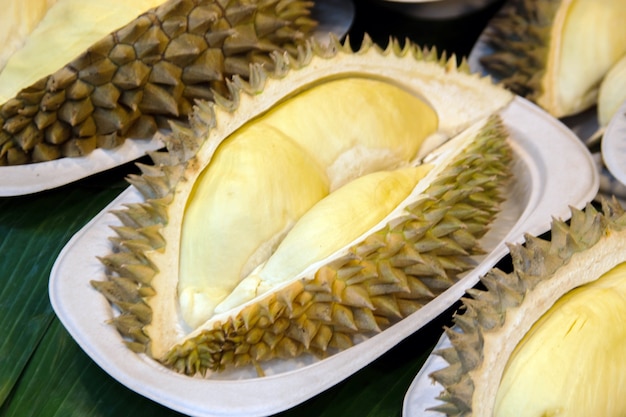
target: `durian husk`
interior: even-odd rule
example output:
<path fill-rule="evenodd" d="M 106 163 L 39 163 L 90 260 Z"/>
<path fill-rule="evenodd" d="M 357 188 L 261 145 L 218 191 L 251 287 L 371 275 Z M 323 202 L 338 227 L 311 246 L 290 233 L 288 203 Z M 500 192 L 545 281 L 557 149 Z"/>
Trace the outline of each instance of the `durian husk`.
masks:
<path fill-rule="evenodd" d="M 115 212 L 123 225 L 115 228 L 114 253 L 102 259 L 110 280 L 92 282 L 120 312 L 112 321 L 132 349 L 145 353 L 178 372 L 195 375 L 263 362 L 275 358 L 292 358 L 307 353 L 324 356 L 336 350 L 348 348 L 365 335 L 377 333 L 419 309 L 458 280 L 473 265 L 472 256 L 482 254 L 479 241 L 498 212 L 502 187 L 508 177 L 511 154 L 505 131 L 497 116 L 489 117 L 508 104 L 513 96 L 487 79 L 468 72 L 467 63 L 410 45 L 392 41 L 383 51 L 367 37 L 358 52 L 336 41 L 324 46 L 311 41 L 294 60 L 287 55 L 278 56 L 273 74 L 254 66 L 249 83 L 237 78 L 230 86 L 230 100 L 216 96 L 214 105 L 199 101 L 188 128 L 176 125 L 168 141 L 168 152 L 152 154 L 156 166 L 140 165 L 144 175 L 130 178 L 147 201 Z M 175 308 L 168 301 L 176 291 L 177 250 L 181 219 L 180 207 L 184 207 L 188 186 L 209 161 L 219 142 L 246 123 L 302 89 L 326 79 L 356 76 L 388 81 L 426 99 L 439 116 L 438 132 L 423 144 L 431 159 L 447 161 L 436 168 L 414 200 L 377 230 L 323 260 L 318 266 L 267 294 L 211 320 L 190 334 L 179 334 Z M 441 144 L 472 126 L 473 130 L 460 141 Z"/>
<path fill-rule="evenodd" d="M 264 1 L 168 0 L 158 7 L 147 11 L 124 26 L 106 36 L 85 51 L 76 51 L 76 58 L 63 67 L 23 89 L 14 97 L 0 105 L 0 165 L 15 165 L 89 154 L 96 148 L 114 148 L 127 138 L 149 138 L 161 127 L 167 128 L 170 120 L 187 120 L 195 100 L 212 100 L 215 93 L 227 95 L 226 79 L 236 75 L 246 78 L 250 75 L 249 64 L 256 63 L 270 67 L 274 64 L 270 56 L 274 50 L 296 54 L 298 47 L 317 24 L 309 17 L 313 2 L 300 0 L 286 1 L 274 0 Z"/>
<path fill-rule="evenodd" d="M 626 4 L 620 0 L 508 0 L 487 25 L 483 39 L 492 50 L 480 58 L 480 62 L 487 71 L 502 80 L 503 84 L 516 93 L 534 102 L 555 117 L 564 117 L 579 113 L 597 104 L 599 84 L 608 71 L 626 51 L 626 27 L 623 23 L 626 18 Z"/>
<path fill-rule="evenodd" d="M 464 312 L 455 315 L 455 323 L 458 329 L 445 329 L 453 347 L 437 351 L 450 365 L 431 374 L 432 378 L 443 386 L 444 390 L 439 397 L 443 404 L 433 409 L 449 416 L 492 416 L 501 380 L 512 353 L 529 330 L 557 301 L 574 289 L 594 281 L 626 260 L 626 213 L 617 200 L 603 200 L 601 212 L 589 203 L 583 211 L 573 208 L 569 224 L 559 219 L 553 219 L 550 241 L 528 235 L 524 244 L 510 246 L 513 269 L 509 274 L 495 268 L 480 280 L 487 290 L 472 289 L 463 301 Z M 599 354 L 592 352 L 580 352 L 581 356 Z M 578 362 L 573 358 L 571 366 L 576 367 Z M 584 376 L 579 380 L 571 383 L 584 383 Z M 545 375 L 557 373 L 546 369 Z"/>

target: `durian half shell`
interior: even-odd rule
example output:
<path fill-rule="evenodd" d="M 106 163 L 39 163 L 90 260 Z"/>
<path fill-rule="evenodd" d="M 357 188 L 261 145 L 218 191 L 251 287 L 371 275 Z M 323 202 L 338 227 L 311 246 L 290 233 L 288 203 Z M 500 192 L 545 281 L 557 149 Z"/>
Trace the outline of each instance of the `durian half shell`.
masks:
<path fill-rule="evenodd" d="M 12 4 L 2 13 L 0 37 L 9 43 L 0 60 L 5 61 L 0 70 L 0 165 L 15 165 L 89 154 L 96 148 L 115 148 L 127 138 L 149 138 L 170 120 L 186 120 L 196 99 L 211 100 L 215 90 L 224 95 L 229 93 L 224 80 L 235 75 L 248 78 L 250 63 L 272 66 L 273 62 L 269 56 L 273 50 L 294 53 L 317 23 L 309 17 L 313 3 L 309 1 L 253 0 L 167 0 L 117 0 L 104 3 L 96 0 L 58 0 L 45 2 L 21 2 L 22 7 Z"/>
<path fill-rule="evenodd" d="M 597 101 L 600 82 L 609 70 L 626 52 L 626 3 L 621 0 L 508 0 L 489 22 L 481 39 L 492 49 L 480 58 L 481 65 L 491 74 L 502 80 L 503 84 L 516 93 L 534 102 L 557 118 L 576 114 L 593 106 Z"/>
<path fill-rule="evenodd" d="M 525 244 L 510 246 L 513 269 L 509 274 L 495 268 L 480 280 L 487 290 L 472 289 L 464 300 L 464 311 L 455 316 L 456 329 L 446 329 L 452 346 L 438 352 L 450 365 L 430 375 L 445 388 L 439 398 L 443 402 L 433 410 L 449 416 L 592 416 L 622 416 L 626 409 L 623 393 L 623 376 L 626 369 L 625 348 L 626 333 L 624 323 L 626 288 L 626 213 L 617 200 L 603 200 L 601 212 L 589 203 L 584 211 L 573 209 L 569 224 L 557 219 L 553 221 L 549 240 L 527 235 Z"/>
<path fill-rule="evenodd" d="M 118 312 L 112 320 L 134 350 L 145 353 L 180 372 L 191 375 L 310 353 L 321 356 L 346 348 L 408 316 L 450 286 L 473 265 L 472 256 L 483 253 L 478 243 L 498 212 L 502 188 L 508 179 L 511 154 L 506 132 L 496 113 L 513 99 L 510 92 L 475 74 L 468 74 L 467 65 L 407 43 L 404 47 L 394 40 L 383 51 L 367 37 L 358 52 L 337 42 L 323 46 L 309 42 L 297 57 L 278 56 L 272 74 L 253 66 L 249 83 L 238 79 L 229 84 L 231 100 L 216 97 L 216 104 L 199 101 L 188 128 L 176 125 L 168 141 L 168 152 L 153 154 L 155 166 L 141 166 L 143 174 L 129 179 L 146 200 L 115 213 L 124 225 L 115 228 L 114 253 L 102 258 L 110 279 L 91 283 L 106 296 Z M 211 189 L 234 184 L 240 188 L 215 193 Z M 271 226 L 269 235 L 261 230 Z"/>

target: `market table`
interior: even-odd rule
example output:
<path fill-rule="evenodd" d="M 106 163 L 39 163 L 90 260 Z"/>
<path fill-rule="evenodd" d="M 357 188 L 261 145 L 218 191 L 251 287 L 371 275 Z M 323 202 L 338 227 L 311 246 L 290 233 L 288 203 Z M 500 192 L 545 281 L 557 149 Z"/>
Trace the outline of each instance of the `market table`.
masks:
<path fill-rule="evenodd" d="M 138 171 L 132 162 L 120 167 L 56 189 L 31 195 L 0 198 L 0 271 L 2 282 L 0 296 L 0 416 L 109 416 L 158 417 L 181 415 L 131 391 L 106 374 L 80 349 L 55 316 L 48 297 L 48 280 L 52 266 L 61 250 L 73 235 L 127 187 L 124 177 Z M 440 336 L 444 325 L 450 324 L 456 304 L 437 319 L 405 340 L 379 359 L 337 385 L 294 408 L 283 412 L 279 416 L 400 416 L 405 392 Z M 359 0 L 355 5 L 355 18 L 349 33 L 351 42 L 356 48 L 366 32 L 383 47 L 391 36 L 454 53 L 460 56 L 466 56 L 489 18 L 503 2 L 498 1 L 479 12 L 452 20 L 418 20 L 384 6 L 379 2 Z"/>

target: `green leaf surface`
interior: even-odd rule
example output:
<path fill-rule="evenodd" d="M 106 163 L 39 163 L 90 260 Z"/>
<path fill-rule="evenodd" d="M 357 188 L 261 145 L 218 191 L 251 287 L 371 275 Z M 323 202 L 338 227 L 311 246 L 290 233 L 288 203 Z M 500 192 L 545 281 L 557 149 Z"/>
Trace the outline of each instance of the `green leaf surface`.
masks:
<path fill-rule="evenodd" d="M 0 338 L 0 403 L 4 401 L 54 317 L 48 296 L 48 280 L 51 269 L 59 253 L 70 238 L 77 231 L 117 195 L 122 188 L 99 189 L 81 186 L 64 188 L 29 196 L 0 199 L 0 273 L 3 284 L 0 290 Z"/>

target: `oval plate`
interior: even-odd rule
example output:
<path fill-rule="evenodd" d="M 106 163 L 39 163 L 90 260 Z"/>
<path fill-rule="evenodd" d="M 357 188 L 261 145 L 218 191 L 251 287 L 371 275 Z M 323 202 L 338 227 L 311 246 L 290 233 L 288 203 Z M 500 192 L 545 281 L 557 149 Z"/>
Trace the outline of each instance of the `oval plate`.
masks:
<path fill-rule="evenodd" d="M 73 158 L 63 158 L 51 161 L 32 164 L 0 167 L 0 197 L 7 197 L 31 194 L 59 187 L 116 167 L 132 161 L 144 156 L 149 152 L 155 151 L 163 147 L 163 143 L 158 136 L 152 139 L 140 139 L 127 140 L 120 146 L 112 150 L 97 149 L 86 156 Z M 340 38 L 346 34 L 353 22 L 355 11 L 351 0 L 317 0 L 313 8 L 312 17 L 320 23 L 314 33 L 315 38 L 321 42 L 327 41 L 330 33 Z"/>
<path fill-rule="evenodd" d="M 518 98 L 502 112 L 503 120 L 512 133 L 511 145 L 514 151 L 513 180 L 506 190 L 506 199 L 501 214 L 481 243 L 489 253 L 481 259 L 479 265 L 450 289 L 418 311 L 390 328 L 357 344 L 351 348 L 322 360 L 307 356 L 298 359 L 277 361 L 262 365 L 267 376 L 258 378 L 253 367 L 211 375 L 205 379 L 177 374 L 143 355 L 137 355 L 125 347 L 117 330 L 106 322 L 112 317 L 111 307 L 102 295 L 91 287 L 89 280 L 102 278 L 106 272 L 96 257 L 106 255 L 111 249 L 108 239 L 112 233 L 109 227 L 120 223 L 109 211 L 125 204 L 141 201 L 141 195 L 131 186 L 71 239 L 59 256 L 51 272 L 49 291 L 52 305 L 63 325 L 86 353 L 102 368 L 121 383 L 140 394 L 174 410 L 193 416 L 249 416 L 274 414 L 299 404 L 343 380 L 368 364 L 435 318 L 451 305 L 507 252 L 505 242 L 520 241 L 523 232 L 540 233 L 548 229 L 552 215 L 566 215 L 569 205 L 581 206 L 595 196 L 599 181 L 590 154 L 567 128 L 525 100 Z"/>

